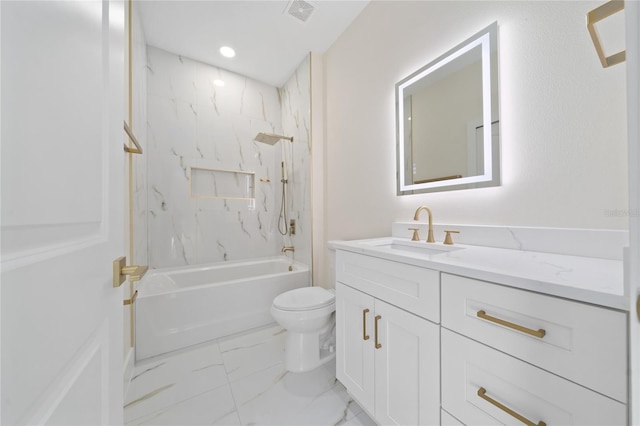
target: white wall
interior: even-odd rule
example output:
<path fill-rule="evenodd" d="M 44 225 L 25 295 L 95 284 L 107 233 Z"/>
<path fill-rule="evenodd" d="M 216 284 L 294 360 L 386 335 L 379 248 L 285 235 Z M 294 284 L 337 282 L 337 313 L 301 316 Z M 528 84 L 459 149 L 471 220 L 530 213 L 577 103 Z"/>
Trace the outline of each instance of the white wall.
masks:
<path fill-rule="evenodd" d="M 326 239 L 350 239 L 389 235 L 391 222 L 411 219 L 416 208 L 424 203 L 432 208 L 436 223 L 482 224 L 626 229 L 628 220 L 623 211 L 628 208 L 627 189 L 625 94 L 625 64 L 602 69 L 586 29 L 586 13 L 603 2 L 506 2 L 502 1 L 442 2 L 373 1 L 324 55 L 326 157 L 324 170 Z M 401 79 L 496 20 L 499 25 L 501 92 L 501 133 L 502 183 L 500 187 L 406 196 L 396 196 L 395 157 L 394 84 Z"/>

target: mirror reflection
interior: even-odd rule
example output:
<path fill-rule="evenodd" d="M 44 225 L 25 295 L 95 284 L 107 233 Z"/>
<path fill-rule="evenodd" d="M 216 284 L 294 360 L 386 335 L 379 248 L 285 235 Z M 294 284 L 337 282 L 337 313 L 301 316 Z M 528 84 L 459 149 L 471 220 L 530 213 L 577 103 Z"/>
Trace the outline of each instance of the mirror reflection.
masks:
<path fill-rule="evenodd" d="M 497 22 L 396 84 L 398 139 L 398 195 L 499 185 L 498 131 L 499 126 L 498 109 L 497 46 Z"/>

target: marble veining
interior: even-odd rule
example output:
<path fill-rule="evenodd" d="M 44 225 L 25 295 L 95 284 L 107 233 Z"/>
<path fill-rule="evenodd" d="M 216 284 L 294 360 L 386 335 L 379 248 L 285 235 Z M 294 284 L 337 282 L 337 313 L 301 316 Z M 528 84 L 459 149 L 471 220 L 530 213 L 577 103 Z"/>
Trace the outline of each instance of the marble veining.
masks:
<path fill-rule="evenodd" d="M 376 425 L 352 399 L 335 377 L 335 363 L 308 373 L 288 373 L 283 368 L 285 330 L 276 324 L 264 327 L 147 360 L 136 365 L 129 390 L 125 400 L 125 424 L 130 425 L 289 425 L 293 426 L 322 425 L 371 426 Z"/>
<path fill-rule="evenodd" d="M 211 66 L 149 46 L 147 50 L 148 124 L 149 145 L 148 154 L 148 248 L 151 268 L 158 268 L 278 255 L 283 245 L 296 245 L 295 259 L 311 264 L 310 214 L 310 168 L 309 113 L 310 97 L 309 59 L 305 60 L 281 89 Z M 189 167 L 255 172 L 255 192 L 258 203 L 229 199 L 195 199 L 189 197 Z M 282 192 L 279 180 L 282 150 L 287 157 L 289 217 L 296 218 L 298 234 L 292 238 L 281 236 L 276 229 Z M 258 132 L 268 132 L 294 136 L 294 143 L 284 141 L 274 146 L 256 143 L 253 139 Z M 216 194 L 223 194 L 232 182 L 214 181 Z M 213 84 L 214 79 L 224 80 L 224 88 Z"/>
<path fill-rule="evenodd" d="M 391 238 L 335 242 L 330 243 L 334 248 L 361 253 L 423 267 L 435 270 L 524 289 L 618 309 L 628 309 L 627 297 L 624 293 L 623 262 L 619 260 L 523 250 L 512 249 L 456 243 L 454 247 L 459 249 L 435 254 L 420 252 L 419 246 L 428 247 L 425 242 L 414 242 L 404 239 L 404 243 L 418 250 L 397 250 L 390 246 Z M 441 243 L 435 243 L 430 248 L 447 248 Z"/>
<path fill-rule="evenodd" d="M 453 235 L 456 243 L 516 250 L 589 257 L 614 260 L 622 260 L 623 248 L 628 245 L 628 230 L 587 229 L 555 228 L 533 227 L 505 226 L 437 224 L 433 224 L 436 241 L 442 241 L 444 237 L 444 230 L 459 230 L 460 234 Z M 415 227 L 419 228 L 421 236 L 427 236 L 427 224 L 423 222 L 396 222 L 392 224 L 392 237 L 411 238 L 411 232 L 408 228 Z"/>

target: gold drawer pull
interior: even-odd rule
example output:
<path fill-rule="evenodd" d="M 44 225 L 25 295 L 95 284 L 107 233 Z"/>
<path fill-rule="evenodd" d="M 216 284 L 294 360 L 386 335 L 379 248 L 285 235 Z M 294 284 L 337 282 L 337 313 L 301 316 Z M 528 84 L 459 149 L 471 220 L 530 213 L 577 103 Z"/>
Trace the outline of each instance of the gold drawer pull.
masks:
<path fill-rule="evenodd" d="M 543 421 L 539 421 L 538 423 L 534 423 L 523 416 L 514 411 L 497 401 L 490 397 L 486 395 L 486 390 L 482 387 L 478 389 L 477 394 L 478 396 L 503 411 L 515 418 L 519 420 L 523 423 L 529 426 L 546 426 L 546 423 Z"/>
<path fill-rule="evenodd" d="M 540 338 L 544 337 L 547 332 L 543 329 L 535 330 L 503 320 L 486 314 L 485 310 L 481 310 L 477 312 L 477 317 L 484 319 L 488 321 L 496 323 L 515 330 Z"/>
<path fill-rule="evenodd" d="M 369 311 L 369 309 L 364 309 L 363 312 L 363 340 L 367 340 L 371 337 L 367 335 L 366 330 L 366 315 Z"/>
<path fill-rule="evenodd" d="M 374 323 L 375 329 L 375 347 L 376 349 L 380 349 L 382 346 L 378 341 L 378 322 L 381 318 L 380 314 L 374 317 L 375 321 Z"/>

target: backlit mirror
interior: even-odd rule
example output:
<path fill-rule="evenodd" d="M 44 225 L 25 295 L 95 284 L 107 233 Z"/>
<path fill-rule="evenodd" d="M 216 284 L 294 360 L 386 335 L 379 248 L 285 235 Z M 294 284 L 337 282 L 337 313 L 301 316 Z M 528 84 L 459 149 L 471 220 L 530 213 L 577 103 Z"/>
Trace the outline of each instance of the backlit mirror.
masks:
<path fill-rule="evenodd" d="M 499 99 L 497 23 L 494 23 L 396 84 L 397 164 L 398 195 L 493 186 L 499 185 Z"/>

